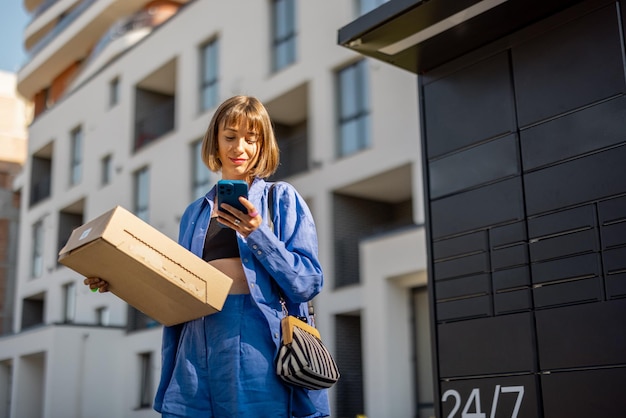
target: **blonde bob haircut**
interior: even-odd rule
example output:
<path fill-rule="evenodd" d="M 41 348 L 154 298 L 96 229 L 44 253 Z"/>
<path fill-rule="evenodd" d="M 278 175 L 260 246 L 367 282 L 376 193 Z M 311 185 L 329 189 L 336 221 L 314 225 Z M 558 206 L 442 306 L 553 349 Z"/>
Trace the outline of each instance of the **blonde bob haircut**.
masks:
<path fill-rule="evenodd" d="M 272 175 L 279 166 L 279 150 L 270 118 L 266 109 L 260 101 L 254 97 L 240 95 L 229 98 L 218 107 L 211 120 L 203 139 L 201 152 L 203 162 L 213 172 L 221 171 L 222 163 L 219 158 L 218 145 L 218 133 L 220 127 L 237 126 L 246 122 L 248 131 L 255 132 L 259 146 L 257 152 L 256 161 L 249 174 L 251 180 L 255 177 L 266 178 Z"/>

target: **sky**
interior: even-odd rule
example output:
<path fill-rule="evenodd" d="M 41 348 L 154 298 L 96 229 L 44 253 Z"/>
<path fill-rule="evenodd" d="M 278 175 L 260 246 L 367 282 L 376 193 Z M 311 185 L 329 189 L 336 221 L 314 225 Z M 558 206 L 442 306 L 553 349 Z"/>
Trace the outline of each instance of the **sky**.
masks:
<path fill-rule="evenodd" d="M 16 73 L 25 62 L 26 56 L 23 47 L 23 36 L 24 30 L 29 20 L 29 16 L 23 7 L 23 0 L 0 0 L 0 70 Z"/>

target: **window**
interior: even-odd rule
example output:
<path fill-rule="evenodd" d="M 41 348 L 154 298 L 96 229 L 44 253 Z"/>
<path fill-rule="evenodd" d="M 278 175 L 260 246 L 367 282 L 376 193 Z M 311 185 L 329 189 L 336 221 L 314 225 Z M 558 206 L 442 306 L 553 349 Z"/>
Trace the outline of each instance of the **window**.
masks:
<path fill-rule="evenodd" d="M 364 387 L 365 374 L 363 364 L 363 325 L 360 311 L 353 314 L 341 314 L 335 316 L 335 333 L 336 341 L 341 341 L 334 354 L 336 362 L 342 365 L 342 375 L 351 377 L 347 379 L 340 379 L 333 388 L 336 394 L 336 401 L 333 411 L 335 417 L 357 417 L 365 412 Z"/>
<path fill-rule="evenodd" d="M 127 319 L 126 328 L 127 332 L 143 330 L 160 326 L 159 322 L 153 319 L 137 309 L 129 305 L 127 312 Z"/>
<path fill-rule="evenodd" d="M 295 0 L 273 0 L 272 7 L 273 28 L 272 39 L 273 71 L 278 71 L 294 62 L 296 57 L 296 33 L 295 10 Z"/>
<path fill-rule="evenodd" d="M 112 107 L 116 105 L 119 101 L 119 96 L 120 82 L 119 77 L 117 77 L 110 81 L 109 86 L 109 107 Z"/>
<path fill-rule="evenodd" d="M 176 89 L 177 59 L 172 59 L 139 81 L 134 90 L 135 95 L 134 112 L 134 136 L 133 151 L 136 152 L 174 130 L 176 123 Z"/>
<path fill-rule="evenodd" d="M 76 287 L 74 282 L 64 284 L 63 289 L 63 322 L 70 323 L 74 321 L 76 304 Z"/>
<path fill-rule="evenodd" d="M 145 221 L 148 222 L 149 216 L 149 169 L 145 167 L 134 173 L 134 212 L 136 216 Z"/>
<path fill-rule="evenodd" d="M 192 144 L 191 148 L 192 156 L 191 155 L 192 163 L 192 199 L 195 200 L 205 195 L 208 191 L 210 187 L 211 175 L 209 170 L 204 163 L 201 156 L 202 140 L 198 140 Z"/>
<path fill-rule="evenodd" d="M 96 309 L 96 321 L 97 325 L 106 326 L 110 325 L 110 311 L 108 307 L 100 307 Z"/>
<path fill-rule="evenodd" d="M 24 329 L 44 324 L 45 320 L 46 304 L 46 292 L 41 292 L 23 299 L 22 302 L 21 328 Z"/>
<path fill-rule="evenodd" d="M 80 200 L 59 211 L 58 217 L 57 240 L 57 247 L 56 251 L 58 252 L 66 245 L 73 230 L 84 223 L 83 212 L 85 204 L 84 200 Z M 57 261 L 58 265 L 61 264 Z"/>
<path fill-rule="evenodd" d="M 307 171 L 309 168 L 308 132 L 307 130 L 308 126 L 306 121 L 287 125 L 279 122 L 274 122 L 274 129 L 280 151 L 280 164 L 276 172 L 271 178 L 273 180 L 283 179 L 290 176 Z"/>
<path fill-rule="evenodd" d="M 43 270 L 43 225 L 42 221 L 38 221 L 33 225 L 32 232 L 32 248 L 31 271 L 31 275 L 34 279 L 42 276 Z"/>
<path fill-rule="evenodd" d="M 103 157 L 101 161 L 101 185 L 104 186 L 110 184 L 112 177 L 112 155 L 108 155 Z"/>
<path fill-rule="evenodd" d="M 30 167 L 30 186 L 29 190 L 30 194 L 30 198 L 29 202 L 31 206 L 36 204 L 43 200 L 48 198 L 51 196 L 52 174 L 52 145 L 44 147 L 43 152 L 39 152 L 33 155 Z"/>
<path fill-rule="evenodd" d="M 81 179 L 82 167 L 82 154 L 83 140 L 82 136 L 83 136 L 81 127 L 76 127 L 71 133 L 71 154 L 70 161 L 71 159 L 70 178 L 70 185 L 75 185 L 79 183 Z"/>
<path fill-rule="evenodd" d="M 366 69 L 366 60 L 362 60 L 339 71 L 337 76 L 338 92 L 338 121 L 339 141 L 338 152 L 339 156 L 346 156 L 370 146 L 369 116 L 369 99 Z"/>
<path fill-rule="evenodd" d="M 147 408 L 151 407 L 151 402 L 153 397 L 152 392 L 152 382 L 153 378 L 152 373 L 152 353 L 147 352 L 139 354 L 140 368 L 139 397 L 139 408 Z"/>
<path fill-rule="evenodd" d="M 358 16 L 363 15 L 378 7 L 383 4 L 387 2 L 389 0 L 357 0 Z"/>
<path fill-rule="evenodd" d="M 17 389 L 14 389 L 14 376 L 13 359 L 11 358 L 1 360 L 0 365 L 0 416 L 7 417 L 11 417 L 11 395 Z"/>
<path fill-rule="evenodd" d="M 200 110 L 204 111 L 218 105 L 219 96 L 218 86 L 218 75 L 219 71 L 218 60 L 218 40 L 216 39 L 207 43 L 201 47 L 201 84 L 200 88 L 201 92 L 200 97 Z"/>
<path fill-rule="evenodd" d="M 435 416 L 434 405 L 433 367 L 431 353 L 432 341 L 430 331 L 430 321 L 428 292 L 426 287 L 411 288 L 412 325 L 413 329 L 412 335 L 414 339 L 412 344 L 413 354 L 411 357 L 413 360 L 414 373 L 413 375 L 416 380 L 415 396 L 416 412 L 415 416 L 420 417 Z"/>

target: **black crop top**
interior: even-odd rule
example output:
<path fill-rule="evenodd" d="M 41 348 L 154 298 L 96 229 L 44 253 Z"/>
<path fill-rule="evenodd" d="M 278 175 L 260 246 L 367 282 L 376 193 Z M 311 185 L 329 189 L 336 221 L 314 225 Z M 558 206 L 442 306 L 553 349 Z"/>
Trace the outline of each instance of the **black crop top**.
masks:
<path fill-rule="evenodd" d="M 218 259 L 240 257 L 236 233 L 233 229 L 221 227 L 216 218 L 212 217 L 210 221 L 209 226 L 204 244 L 203 254 L 203 258 L 206 262 Z"/>

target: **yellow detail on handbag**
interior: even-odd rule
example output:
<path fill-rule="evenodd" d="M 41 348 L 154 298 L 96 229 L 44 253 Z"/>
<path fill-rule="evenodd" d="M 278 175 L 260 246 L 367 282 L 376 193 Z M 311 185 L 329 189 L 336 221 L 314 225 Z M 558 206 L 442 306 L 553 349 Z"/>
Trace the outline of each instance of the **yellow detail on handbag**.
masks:
<path fill-rule="evenodd" d="M 293 336 L 293 328 L 297 327 L 311 334 L 317 338 L 321 340 L 320 334 L 318 330 L 300 319 L 289 315 L 284 317 L 281 321 L 282 336 L 282 340 L 283 344 L 291 344 Z"/>

